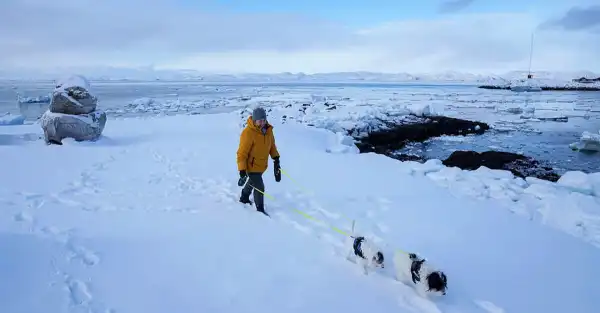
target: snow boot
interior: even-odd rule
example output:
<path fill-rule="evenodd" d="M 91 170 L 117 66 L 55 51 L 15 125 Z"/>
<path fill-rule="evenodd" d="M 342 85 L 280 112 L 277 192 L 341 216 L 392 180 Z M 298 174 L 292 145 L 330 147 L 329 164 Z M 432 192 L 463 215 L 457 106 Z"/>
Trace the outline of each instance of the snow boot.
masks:
<path fill-rule="evenodd" d="M 257 207 L 257 211 L 267 216 L 268 217 L 270 217 L 270 215 L 264 211 L 264 207 Z"/>
<path fill-rule="evenodd" d="M 240 197 L 239 202 L 243 204 L 247 204 L 251 205 L 254 203 L 248 198 Z"/>

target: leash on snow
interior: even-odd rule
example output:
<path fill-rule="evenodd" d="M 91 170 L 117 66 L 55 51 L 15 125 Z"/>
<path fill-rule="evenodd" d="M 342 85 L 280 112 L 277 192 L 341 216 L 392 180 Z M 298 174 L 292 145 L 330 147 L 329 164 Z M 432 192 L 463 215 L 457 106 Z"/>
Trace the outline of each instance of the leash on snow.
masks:
<path fill-rule="evenodd" d="M 303 211 L 293 207 L 291 207 L 292 210 L 307 219 L 327 226 L 334 231 L 340 234 L 350 238 L 357 239 L 354 235 L 355 224 L 355 220 L 352 218 L 351 234 L 339 228 L 321 220 L 320 220 L 313 216 Z M 250 184 L 249 183 L 250 179 L 248 177 L 244 185 L 248 184 L 256 191 L 260 192 L 260 193 L 273 201 L 276 201 L 274 197 Z M 306 193 L 311 194 L 298 183 L 286 172 L 282 169 L 279 171 L 297 185 L 297 187 Z M 410 254 L 403 250 L 396 248 L 396 251 L 406 254 Z"/>
<path fill-rule="evenodd" d="M 304 187 L 290 176 L 287 172 L 280 168 L 280 172 L 293 182 L 296 186 L 298 188 L 304 192 L 308 194 L 314 194 L 313 192 L 309 192 L 307 188 Z M 353 221 L 352 222 L 351 231 L 351 235 L 346 233 L 342 233 L 345 235 L 351 237 L 349 238 L 357 239 L 354 235 L 355 223 L 355 219 L 351 219 L 347 217 L 342 214 L 343 215 L 345 219 Z M 397 251 L 408 255 L 409 253 L 401 249 L 396 248 Z M 329 225 L 332 229 L 336 230 L 337 228 L 333 226 Z M 315 220 L 319 221 L 315 218 L 311 217 L 309 219 Z M 300 214 L 305 215 L 309 215 L 303 212 Z M 320 221 L 325 224 L 327 223 Z"/>

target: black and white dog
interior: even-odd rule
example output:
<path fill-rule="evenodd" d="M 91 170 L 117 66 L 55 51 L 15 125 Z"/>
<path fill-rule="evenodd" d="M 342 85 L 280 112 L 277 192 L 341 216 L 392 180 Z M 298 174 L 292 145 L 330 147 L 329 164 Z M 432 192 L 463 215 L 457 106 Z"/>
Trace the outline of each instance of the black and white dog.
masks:
<path fill-rule="evenodd" d="M 418 292 L 422 294 L 445 295 L 447 288 L 447 276 L 441 271 L 434 269 L 429 262 L 419 257 L 414 253 L 408 253 L 401 251 L 396 251 L 393 260 L 395 268 L 396 279 L 406 284 L 414 284 Z"/>
<path fill-rule="evenodd" d="M 348 260 L 361 265 L 364 270 L 364 274 L 368 275 L 369 271 L 379 267 L 384 268 L 384 257 L 382 252 L 375 244 L 361 236 L 352 236 L 347 239 L 346 244 L 349 250 L 347 257 Z"/>

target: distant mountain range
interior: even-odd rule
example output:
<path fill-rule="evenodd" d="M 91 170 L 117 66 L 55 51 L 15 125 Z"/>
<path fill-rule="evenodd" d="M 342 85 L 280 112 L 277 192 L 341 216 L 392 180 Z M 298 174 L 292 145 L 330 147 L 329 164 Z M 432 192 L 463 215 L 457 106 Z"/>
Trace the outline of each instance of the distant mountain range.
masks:
<path fill-rule="evenodd" d="M 160 80 L 182 80 L 214 82 L 222 82 L 226 81 L 235 82 L 444 82 L 501 84 L 505 82 L 523 79 L 527 77 L 527 71 L 513 71 L 496 74 L 475 74 L 466 72 L 452 71 L 437 73 L 391 73 L 355 72 L 318 73 L 314 74 L 294 73 L 287 72 L 275 74 L 250 73 L 236 74 L 205 73 L 194 70 L 162 70 L 151 67 L 129 68 L 105 67 L 76 67 L 72 68 L 62 68 L 51 70 L 0 70 L 0 80 L 53 80 L 68 74 L 81 74 L 92 80 L 114 81 L 127 80 L 153 81 Z M 600 74 L 585 71 L 571 72 L 558 72 L 540 71 L 533 73 L 534 78 L 541 81 L 547 80 L 554 81 L 571 82 L 579 78 L 592 79 L 600 76 Z"/>

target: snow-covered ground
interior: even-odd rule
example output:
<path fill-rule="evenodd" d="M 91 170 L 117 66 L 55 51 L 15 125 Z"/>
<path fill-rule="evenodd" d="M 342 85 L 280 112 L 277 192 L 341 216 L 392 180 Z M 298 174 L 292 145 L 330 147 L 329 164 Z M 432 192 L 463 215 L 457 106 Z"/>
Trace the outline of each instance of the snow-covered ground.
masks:
<path fill-rule="evenodd" d="M 529 312 L 533 313 L 596 312 L 600 305 L 595 278 L 600 276 L 599 174 L 568 173 L 557 183 L 517 179 L 507 172 L 482 169 L 471 172 L 442 167 L 436 160 L 427 163 L 399 162 L 378 154 L 357 154 L 351 149 L 338 149 L 348 143 L 331 132 L 296 123 L 273 122 L 283 170 L 290 175 L 275 183 L 271 167 L 265 174 L 269 219 L 238 203 L 239 191 L 235 159 L 240 130 L 238 112 L 225 114 L 119 119 L 109 119 L 103 138 L 96 143 L 78 143 L 66 140 L 64 146 L 48 146 L 34 138 L 42 133 L 38 124 L 1 127 L 2 136 L 16 138 L 11 145 L 0 145 L 2 182 L 0 189 L 0 312 L 286 312 Z M 327 226 L 348 230 L 355 219 L 358 231 L 383 246 L 388 261 L 396 248 L 420 253 L 445 270 L 449 278 L 449 295 L 438 299 L 422 299 L 411 287 L 393 280 L 393 263 L 377 273 L 365 276 L 360 268 L 345 259 L 344 237 Z M 309 213 L 322 222 L 307 220 L 293 209 Z"/>

